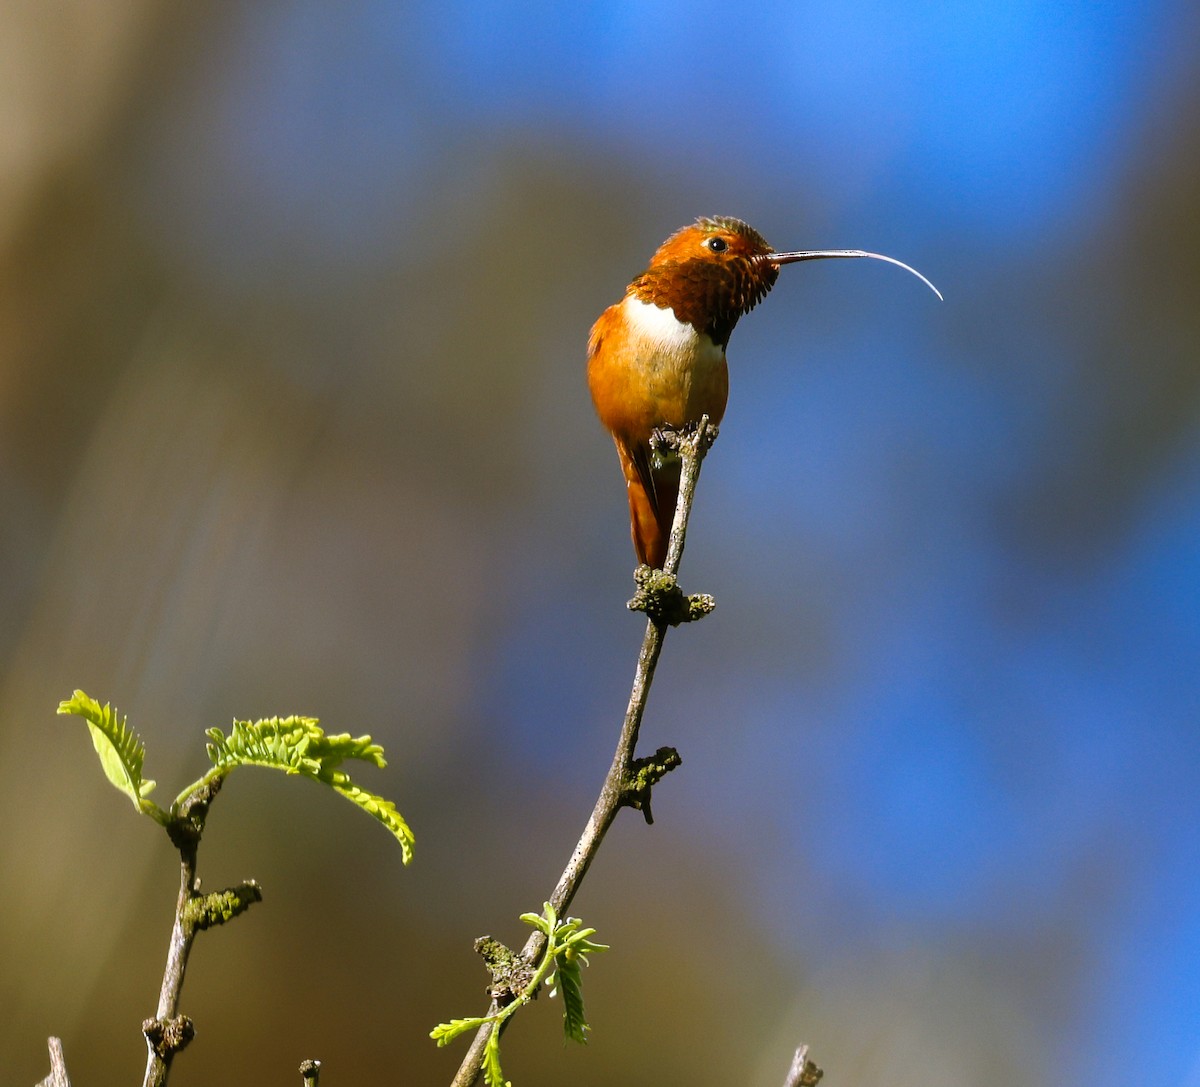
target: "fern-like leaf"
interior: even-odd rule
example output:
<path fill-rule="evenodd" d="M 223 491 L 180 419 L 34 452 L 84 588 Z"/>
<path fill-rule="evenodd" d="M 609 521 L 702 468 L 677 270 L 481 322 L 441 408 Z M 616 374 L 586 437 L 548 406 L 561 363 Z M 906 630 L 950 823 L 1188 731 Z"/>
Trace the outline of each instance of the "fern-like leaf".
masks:
<path fill-rule="evenodd" d="M 440 1024 L 431 1031 L 430 1038 L 434 1040 L 438 1047 L 443 1047 L 464 1033 L 476 1029 L 485 1022 L 486 1018 L 474 1017 L 475 1018 L 456 1019 Z"/>
<path fill-rule="evenodd" d="M 371 741 L 370 736 L 355 738 L 345 733 L 328 737 L 322 733 L 316 743 L 318 756 L 326 767 L 331 768 L 346 760 L 355 760 L 368 762 L 379 768 L 387 767 L 382 746 Z"/>
<path fill-rule="evenodd" d="M 608 945 L 599 944 L 589 938 L 595 934 L 595 928 L 581 928 L 582 922 L 576 918 L 568 918 L 559 924 L 548 902 L 541 919 L 536 919 L 534 915 L 525 915 L 524 919 L 545 931 L 549 930 L 550 940 L 548 951 L 554 958 L 554 972 L 546 981 L 552 987 L 551 996 L 561 993 L 563 1001 L 563 1025 L 566 1038 L 585 1045 L 590 1028 L 586 1019 L 582 989 L 582 967 L 588 965 L 588 957 L 590 953 L 608 950 Z"/>
<path fill-rule="evenodd" d="M 500 1061 L 500 1030 L 494 1026 L 487 1040 L 483 1057 L 483 1071 L 486 1087 L 511 1087 L 510 1083 L 505 1080 Z"/>
<path fill-rule="evenodd" d="M 145 748 L 137 733 L 127 725 L 127 719 L 108 703 L 101 705 L 81 690 L 76 690 L 72 698 L 61 702 L 57 710 L 59 714 L 81 716 L 87 723 L 93 744 L 107 778 L 113 786 L 128 796 L 138 810 L 150 815 L 158 811 L 157 806 L 146 798 L 156 783 L 142 777 Z"/>
<path fill-rule="evenodd" d="M 324 772 L 318 775 L 318 779 L 327 783 L 337 792 L 377 820 L 395 837 L 401 846 L 403 863 L 407 864 L 411 860 L 414 838 L 411 830 L 393 803 L 385 798 L 367 791 L 353 783 L 346 774 L 340 771 L 334 771 L 329 776 Z"/>
<path fill-rule="evenodd" d="M 557 973 L 557 985 L 563 999 L 563 1024 L 565 1038 L 585 1045 L 590 1027 L 586 1019 L 583 999 L 580 961 L 577 956 L 564 955 L 559 961 Z"/>
<path fill-rule="evenodd" d="M 316 737 L 324 736 L 316 719 L 296 716 L 281 719 L 277 717 L 253 722 L 235 720 L 228 738 L 217 728 L 206 730 L 210 741 L 207 748 L 210 759 L 218 770 L 227 772 L 240 765 L 254 765 L 314 777 L 321 769 L 320 760 L 308 756 L 308 749 Z"/>
<path fill-rule="evenodd" d="M 411 830 L 392 802 L 357 785 L 339 765 L 348 760 L 358 760 L 380 767 L 386 766 L 382 747 L 372 742 L 369 736 L 355 738 L 347 734 L 327 736 L 315 718 L 292 716 L 282 719 L 277 717 L 255 721 L 235 721 L 228 737 L 218 729 L 208 729 L 208 755 L 221 776 L 242 765 L 255 765 L 309 778 L 329 786 L 380 822 L 400 842 L 404 864 L 411 860 L 414 839 Z"/>

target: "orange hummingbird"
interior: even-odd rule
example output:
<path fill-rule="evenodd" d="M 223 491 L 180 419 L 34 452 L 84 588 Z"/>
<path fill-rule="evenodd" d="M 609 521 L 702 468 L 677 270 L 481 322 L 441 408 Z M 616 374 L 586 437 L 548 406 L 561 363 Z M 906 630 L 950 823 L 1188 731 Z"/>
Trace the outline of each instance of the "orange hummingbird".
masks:
<path fill-rule="evenodd" d="M 681 429 L 705 416 L 718 425 L 726 407 L 728 388 L 726 347 L 738 319 L 766 297 L 784 264 L 827 258 L 871 258 L 893 263 L 917 276 L 941 298 L 940 292 L 920 273 L 892 257 L 859 250 L 813 250 L 778 253 L 748 224 L 732 217 L 706 217 L 675 232 L 655 251 L 646 270 L 631 281 L 622 300 L 604 311 L 591 330 L 588 345 L 588 383 L 597 414 L 614 439 L 627 487 L 633 544 L 639 562 L 660 568 L 665 560 L 679 486 L 679 460 L 651 450 L 651 435 L 656 428 Z"/>

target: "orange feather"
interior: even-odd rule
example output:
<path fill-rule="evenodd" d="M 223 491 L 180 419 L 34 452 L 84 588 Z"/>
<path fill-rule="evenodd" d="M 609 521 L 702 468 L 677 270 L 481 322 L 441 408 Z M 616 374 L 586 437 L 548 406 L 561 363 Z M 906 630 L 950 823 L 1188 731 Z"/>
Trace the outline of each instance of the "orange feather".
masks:
<path fill-rule="evenodd" d="M 627 487 L 633 543 L 639 562 L 660 568 L 664 562 L 678 494 L 679 468 L 677 459 L 654 455 L 650 445 L 651 434 L 658 427 L 681 428 L 707 414 L 714 423 L 721 420 L 727 399 L 728 381 L 724 353 L 690 326 L 677 321 L 669 308 L 658 308 L 630 297 L 607 309 L 596 322 L 589 337 L 588 382 L 597 414 L 614 439 Z M 649 307 L 649 314 L 636 307 Z"/>

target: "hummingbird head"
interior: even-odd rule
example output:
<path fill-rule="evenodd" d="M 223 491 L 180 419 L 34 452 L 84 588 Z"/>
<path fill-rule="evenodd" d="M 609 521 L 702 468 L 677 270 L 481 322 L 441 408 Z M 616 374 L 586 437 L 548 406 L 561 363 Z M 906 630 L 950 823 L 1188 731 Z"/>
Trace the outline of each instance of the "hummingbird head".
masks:
<path fill-rule="evenodd" d="M 709 335 L 715 344 L 725 346 L 738 319 L 763 299 L 778 278 L 778 266 L 762 259 L 774 251 L 761 234 L 741 220 L 729 217 L 704 217 L 675 232 L 662 243 L 652 257 L 648 268 L 629 285 L 628 293 L 662 308 L 670 308 L 678 319 Z"/>
<path fill-rule="evenodd" d="M 941 294 L 922 274 L 892 257 L 860 250 L 811 250 L 777 253 L 759 232 L 740 219 L 718 216 L 701 218 L 670 235 L 653 254 L 648 268 L 631 283 L 626 292 L 661 308 L 671 308 L 677 319 L 708 335 L 714 343 L 725 347 L 739 318 L 757 305 L 775 284 L 782 265 L 809 260 L 837 258 L 871 258 L 893 263 L 917 276 L 941 299 Z"/>

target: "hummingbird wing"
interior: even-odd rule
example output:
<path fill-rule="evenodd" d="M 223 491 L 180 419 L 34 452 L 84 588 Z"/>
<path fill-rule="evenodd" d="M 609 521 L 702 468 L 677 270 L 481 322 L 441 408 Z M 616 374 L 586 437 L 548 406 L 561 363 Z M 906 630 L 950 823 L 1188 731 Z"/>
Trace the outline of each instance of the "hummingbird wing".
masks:
<path fill-rule="evenodd" d="M 665 562 L 678 493 L 680 468 L 678 458 L 664 460 L 652 452 L 648 441 L 628 441 L 613 435 L 627 485 L 632 537 L 638 561 L 660 569 Z"/>
<path fill-rule="evenodd" d="M 629 324 L 622 315 L 623 302 L 609 307 L 594 324 L 589 337 L 587 374 L 589 387 L 599 419 L 614 438 L 627 488 L 633 541 L 639 562 L 660 568 L 664 565 L 678 491 L 679 465 L 654 454 L 649 441 L 654 428 L 672 420 L 657 397 L 646 393 L 642 361 L 630 340 Z"/>

